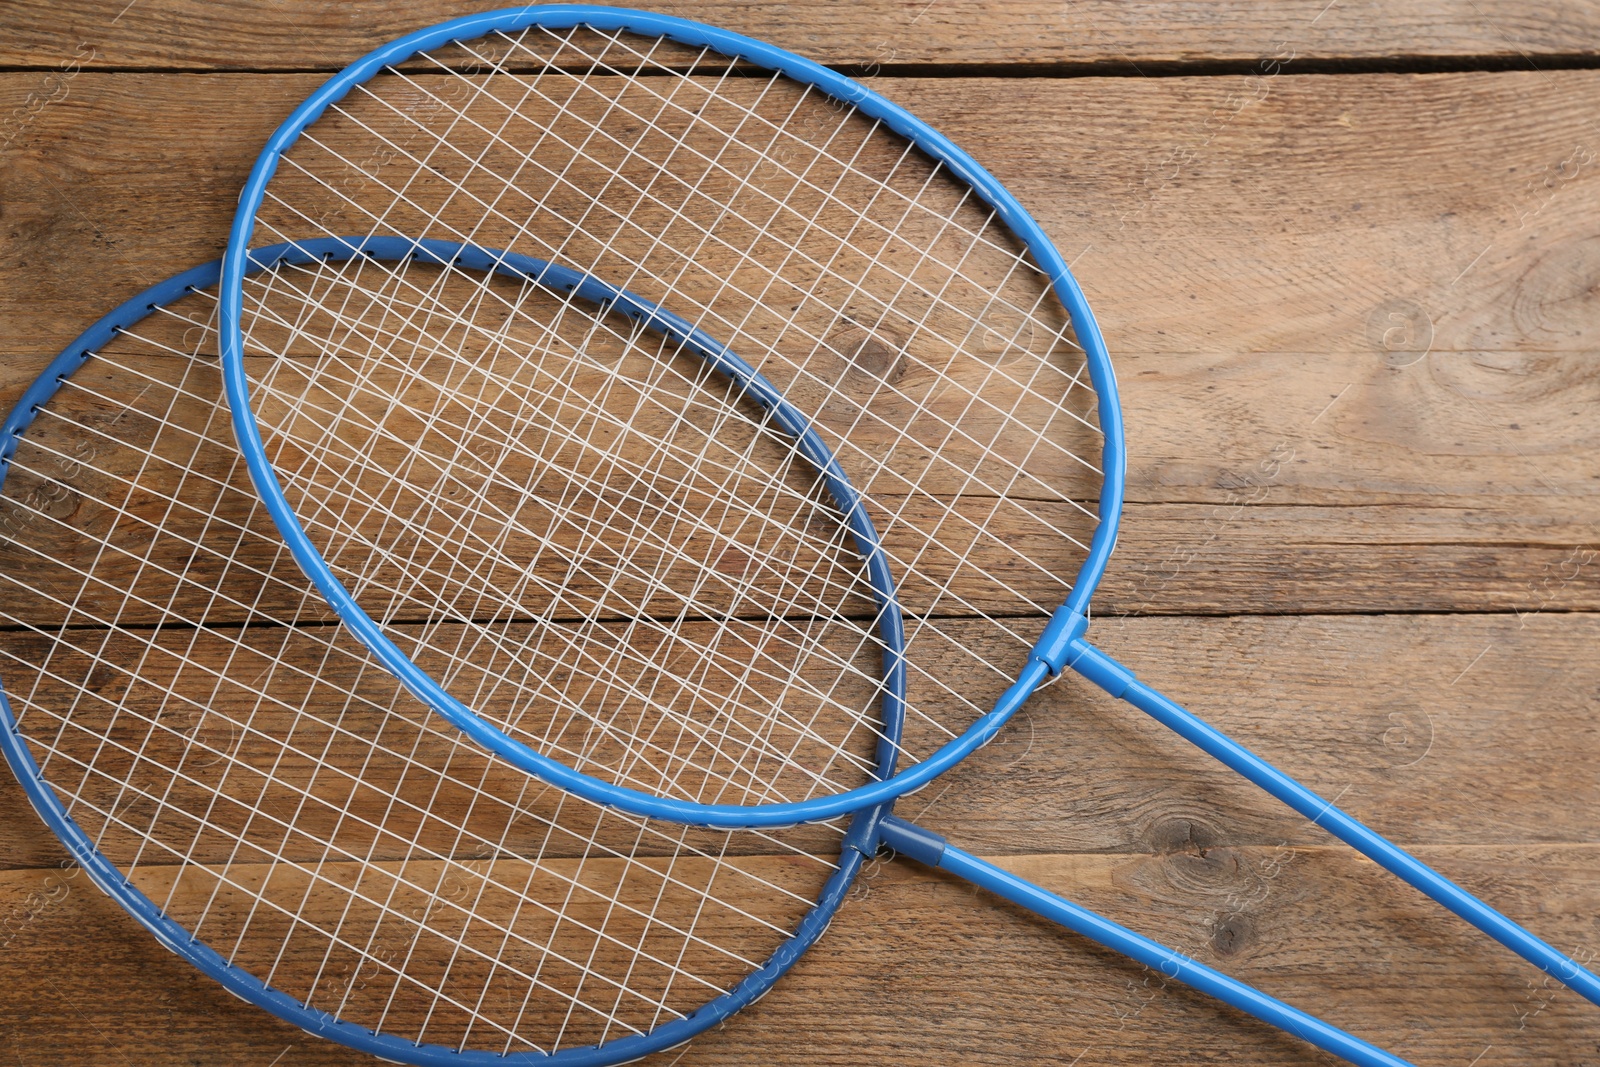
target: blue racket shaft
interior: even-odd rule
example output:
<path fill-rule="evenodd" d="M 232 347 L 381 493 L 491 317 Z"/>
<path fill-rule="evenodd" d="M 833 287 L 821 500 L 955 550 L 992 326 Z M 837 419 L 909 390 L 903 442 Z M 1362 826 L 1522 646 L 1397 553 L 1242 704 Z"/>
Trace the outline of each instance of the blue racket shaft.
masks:
<path fill-rule="evenodd" d="M 890 815 L 879 824 L 881 840 L 902 854 L 960 877 L 1030 911 L 1230 1005 L 1360 1067 L 1409 1067 L 1408 1062 L 1279 1000 L 949 844 L 939 836 Z"/>
<path fill-rule="evenodd" d="M 1145 713 L 1446 908 L 1593 1003 L 1600 1004 L 1600 977 L 1491 907 L 1151 687 L 1137 680 L 1130 670 L 1079 637 L 1063 645 L 1065 666 Z"/>

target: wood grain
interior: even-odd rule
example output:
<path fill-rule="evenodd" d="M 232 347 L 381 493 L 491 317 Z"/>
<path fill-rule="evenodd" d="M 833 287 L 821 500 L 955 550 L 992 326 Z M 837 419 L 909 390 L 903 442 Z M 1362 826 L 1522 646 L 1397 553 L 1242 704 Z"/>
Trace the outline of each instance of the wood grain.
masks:
<path fill-rule="evenodd" d="M 996 5 L 963 0 L 766 5 L 745 0 L 694 3 L 664 0 L 648 8 L 709 23 L 767 40 L 825 63 L 855 66 L 869 74 L 887 65 L 927 64 L 1033 66 L 1095 63 L 1128 70 L 1142 63 L 1298 58 L 1505 57 L 1593 54 L 1600 27 L 1592 5 L 1576 2 L 1518 4 L 1503 0 L 1433 0 L 1401 6 L 1370 2 L 1326 4 L 1326 0 L 1172 5 L 1094 0 L 1069 4 L 1033 0 Z M 297 0 L 266 6 L 186 0 L 136 4 L 112 18 L 92 2 L 25 0 L 10 5 L 0 64 L 45 68 L 71 56 L 85 67 L 221 70 L 336 69 L 391 39 L 442 20 L 486 10 L 466 0 L 437 0 L 357 11 Z"/>
<path fill-rule="evenodd" d="M 1590 769 L 1600 740 L 1594 721 L 1600 696 L 1600 667 L 1588 653 L 1600 633 L 1595 616 L 1551 612 L 1528 616 L 1323 616 L 1098 620 L 1099 641 L 1145 678 L 1379 830 L 1404 843 L 1581 843 L 1594 838 L 1588 814 L 1600 793 Z M 1192 847 L 1327 843 L 1324 834 L 1143 716 L 1077 680 L 1045 689 L 995 741 L 903 805 L 904 813 L 986 853 L 1029 851 L 1163 851 Z M 0 831 L 0 866 L 42 866 L 47 850 L 18 790 L 11 789 Z M 451 753 L 447 730 L 425 739 L 429 752 Z M 227 714 L 233 702 L 224 692 L 216 710 Z M 381 674 L 363 684 L 380 694 Z M 509 781 L 504 768 L 490 781 Z"/>
<path fill-rule="evenodd" d="M 805 1033 L 804 1063 L 859 1064 L 864 1035 L 871 1035 L 873 1062 L 916 1064 L 1073 1062 L 1100 1064 L 1240 1063 L 1285 1065 L 1329 1062 L 1297 1042 L 912 863 L 896 862 L 872 869 L 817 948 L 762 1002 L 692 1045 L 647 1062 L 713 1064 L 797 1062 L 795 1033 Z M 1176 855 L 1032 855 L 1005 858 L 1013 869 L 1393 1049 L 1422 1067 L 1478 1061 L 1500 1065 L 1584 1061 L 1600 1035 L 1592 1009 L 1369 866 L 1352 871 L 1346 856 L 1322 848 L 1219 848 Z M 130 919 L 69 869 L 8 873 L 0 881 L 6 933 L 7 1039 L 23 1055 L 59 1056 L 83 1063 L 163 1063 L 178 1049 L 191 1062 L 357 1064 L 371 1061 L 329 1042 L 318 1041 L 243 1004 L 156 946 Z M 1593 886 L 1600 870 L 1595 848 L 1499 845 L 1422 847 L 1418 853 L 1585 958 L 1595 951 Z"/>
<path fill-rule="evenodd" d="M 1130 434 L 1133 500 L 1229 505 L 1260 490 L 1267 504 L 1442 506 L 1501 523 L 1523 540 L 1571 515 L 1590 522 L 1597 440 L 1584 414 L 1597 398 L 1593 280 L 1600 275 L 1600 197 L 1585 110 L 1597 87 L 1590 71 L 1399 77 L 1274 78 L 1259 88 L 1243 79 L 971 82 L 895 80 L 894 93 L 976 153 L 1031 206 L 1077 266 L 1118 359 Z M 9 220 L 0 269 L 17 283 L 17 310 L 0 325 L 0 349 L 16 353 L 16 380 L 107 305 L 220 248 L 231 201 L 256 143 L 313 79 L 293 76 L 251 76 L 248 93 L 229 89 L 227 78 L 85 74 L 10 147 L 2 194 Z M 999 91 L 1018 106 L 1061 117 L 1038 131 L 972 111 L 973 101 Z M 19 101 L 27 92 L 25 75 L 0 76 L 0 98 Z M 1460 165 L 1470 153 L 1503 161 L 1494 167 Z M 148 218 L 175 220 L 152 231 Z"/>
<path fill-rule="evenodd" d="M 1582 961 L 1600 956 L 1600 849 L 1593 829 L 1600 714 L 1600 443 L 1592 413 L 1600 403 L 1600 131 L 1593 123 L 1596 71 L 1540 69 L 1589 62 L 1600 34 L 1594 5 L 1575 3 L 1017 4 L 913 4 L 679 5 L 678 13 L 733 27 L 848 69 L 948 132 L 1020 195 L 1073 262 L 1112 344 L 1130 436 L 1129 508 L 1096 608 L 1096 638 L 1148 680 Z M 1596 1011 L 1158 727 L 1082 683 L 1066 679 L 1040 694 L 996 741 L 899 809 L 954 841 L 1429 1067 L 1592 1063 L 1600 1040 Z M 7 404 L 67 340 L 118 300 L 220 251 L 237 189 L 269 129 L 328 72 L 396 33 L 470 9 L 457 2 L 361 6 L 145 0 L 123 9 L 17 0 L 1 14 L 0 139 L 0 404 Z M 1292 1040 L 910 862 L 873 864 L 821 944 L 762 1002 L 658 1064 L 1330 1063 Z M 8 781 L 0 793 L 0 1034 L 20 1063 L 295 1065 L 372 1062 L 234 1002 L 91 888 Z M 1523 67 L 1501 73 L 1312 75 L 1351 59 L 1364 68 Z M 1196 61 L 1250 76 L 1056 78 L 1015 75 L 1161 72 Z"/>
<path fill-rule="evenodd" d="M 901 808 L 907 815 L 1056 889 L 1430 1065 L 1495 1046 L 1491 1063 L 1573 1055 L 1595 1036 L 1593 1016 L 1579 1003 L 1163 730 L 1080 683 L 1049 689 L 993 744 Z M 1564 947 L 1582 955 L 1600 944 L 1593 890 L 1597 858 L 1587 814 L 1598 800 L 1593 779 L 1600 675 L 1588 651 L 1600 633 L 1595 618 L 1549 614 L 1525 620 L 1459 617 L 1101 620 L 1101 637 L 1109 650 L 1299 778 Z M 815 1036 L 822 1057 L 848 1063 L 856 1026 L 889 1027 L 888 1062 L 926 1058 L 932 1041 L 942 1063 L 991 1056 L 998 1027 L 1019 1061 L 1033 1048 L 1091 1050 L 1087 1063 L 1182 1062 L 1198 1033 L 1228 1048 L 1231 1062 L 1318 1062 L 1289 1043 L 1090 949 L 1061 947 L 1062 935 L 937 876 L 900 864 L 869 873 L 823 945 L 756 1012 L 693 1046 L 693 1063 L 782 1058 L 774 1034 L 820 1012 L 834 1021 Z M 82 953 L 126 919 L 55 870 L 60 846 L 33 829 L 15 788 L 7 788 L 5 854 L 27 858 L 12 898 L 17 995 L 40 998 L 14 1032 L 33 1049 L 49 1047 L 43 1030 L 60 1022 L 28 963 L 39 952 Z M 117 986 L 116 973 L 160 964 L 162 991 L 231 1020 L 225 1055 L 262 1063 L 292 1044 L 297 1062 L 349 1062 L 339 1051 L 296 1035 L 216 994 L 137 935 L 88 971 L 97 985 Z M 160 1056 L 143 1029 L 121 1037 L 123 1014 L 154 1010 L 132 990 L 96 1007 L 112 1048 L 132 1058 Z M 1038 975 L 1052 976 L 1042 1001 Z"/>
<path fill-rule="evenodd" d="M 1600 253 L 1589 236 L 1600 213 L 1600 160 L 1587 112 L 1599 75 L 1585 71 L 1398 76 L 1070 80 L 894 79 L 890 93 L 969 150 L 1020 196 L 1076 266 L 1118 357 L 1226 355 L 1246 361 L 1262 353 L 1339 363 L 1349 383 L 1433 373 L 1489 401 L 1512 400 L 1477 382 L 1449 377 L 1447 368 L 1507 353 L 1477 373 L 1505 389 L 1549 385 L 1572 370 L 1554 355 L 1588 351 L 1595 343 L 1591 289 Z M 167 275 L 166 264 L 189 266 L 221 251 L 237 190 L 267 133 L 318 81 L 312 76 L 83 75 L 69 96 L 40 110 L 5 150 L 6 242 L 0 268 L 19 280 L 17 310 L 0 331 L 0 351 L 59 350 L 79 323 Z M 0 75 L 0 114 L 26 100 L 30 75 Z M 1057 116 L 1043 128 L 1016 123 L 1012 109 Z M 91 270 L 104 280 L 105 292 L 69 283 Z M 1462 166 L 1468 157 L 1497 159 L 1494 167 Z"/>

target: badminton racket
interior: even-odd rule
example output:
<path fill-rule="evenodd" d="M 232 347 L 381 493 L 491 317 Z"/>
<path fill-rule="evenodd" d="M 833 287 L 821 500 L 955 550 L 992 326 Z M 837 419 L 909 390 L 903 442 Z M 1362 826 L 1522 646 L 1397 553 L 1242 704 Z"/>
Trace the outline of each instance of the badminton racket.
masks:
<path fill-rule="evenodd" d="M 565 5 L 474 16 L 409 36 L 360 60 L 314 93 L 271 137 L 243 192 L 220 284 L 221 357 L 238 439 L 257 488 L 295 557 L 342 619 L 410 691 L 475 740 L 548 782 L 639 814 L 715 826 L 774 826 L 841 815 L 921 787 L 992 737 L 1033 691 L 1068 668 L 1130 702 L 1588 998 L 1600 1002 L 1600 979 L 1150 688 L 1086 641 L 1091 598 L 1114 544 L 1126 465 L 1113 371 L 1093 317 L 1059 252 L 1008 191 L 947 139 L 896 105 L 827 69 L 746 38 L 672 17 Z M 378 262 L 315 282 L 316 318 L 283 340 L 238 281 L 250 241 L 311 241 L 344 232 L 459 244 L 554 263 L 704 336 L 738 358 L 607 362 L 589 349 L 507 326 L 508 308 L 491 294 L 446 295 Z M 977 869 L 887 819 L 885 839 L 968 877 Z M 448 644 L 395 630 L 416 619 L 449 620 Z M 243 354 L 291 342 L 317 354 L 245 362 Z M 788 449 L 788 465 L 753 455 Z M 532 619 L 540 637 L 508 633 Z M 878 773 L 886 749 L 902 769 Z M 599 624 L 627 619 L 624 636 Z"/>
<path fill-rule="evenodd" d="M 0 575 L 7 626 L 0 629 L 0 748 L 38 811 L 96 883 L 168 947 L 241 997 L 319 1035 L 402 1062 L 605 1064 L 626 1061 L 687 1039 L 759 997 L 821 934 L 871 850 L 884 804 L 849 821 L 769 833 L 706 830 L 604 809 L 490 757 L 411 698 L 308 588 L 254 494 L 218 399 L 213 264 L 184 273 L 130 300 L 84 334 L 27 390 L 0 430 Z M 574 309 L 550 293 L 571 284 L 620 325 L 644 310 L 624 294 L 596 289 L 557 267 L 449 246 L 348 239 L 261 250 L 249 259 L 260 308 L 288 330 L 321 312 L 304 299 L 318 278 L 384 260 L 406 263 L 415 280 L 480 259 L 500 264 L 489 284 L 518 305 L 520 317 L 556 312 L 575 341 L 589 333 Z M 1332 1048 L 1368 1048 L 1324 1023 L 1055 897 L 1049 906 L 1093 937 Z M 433 627 L 434 642 L 460 626 Z M 1375 1050 L 1366 1062 L 1399 1063 Z"/>

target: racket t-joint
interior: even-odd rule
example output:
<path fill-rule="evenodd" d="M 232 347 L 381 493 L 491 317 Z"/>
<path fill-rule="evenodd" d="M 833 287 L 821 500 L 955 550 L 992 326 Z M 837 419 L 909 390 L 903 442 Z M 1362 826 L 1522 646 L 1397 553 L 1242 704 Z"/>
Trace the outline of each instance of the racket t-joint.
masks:
<path fill-rule="evenodd" d="M 1081 638 L 1087 629 L 1088 621 L 1086 616 L 1064 605 L 1057 609 L 1031 653 L 1031 657 L 1047 666 L 1052 677 L 1060 675 L 1070 664 L 1073 658 L 1074 646 L 1082 644 Z"/>
<path fill-rule="evenodd" d="M 1122 697 L 1135 682 L 1133 673 L 1083 639 L 1089 622 L 1086 616 L 1064 605 L 1056 611 L 1030 656 L 1048 668 L 1053 678 L 1069 668 L 1098 685 L 1114 697 Z"/>

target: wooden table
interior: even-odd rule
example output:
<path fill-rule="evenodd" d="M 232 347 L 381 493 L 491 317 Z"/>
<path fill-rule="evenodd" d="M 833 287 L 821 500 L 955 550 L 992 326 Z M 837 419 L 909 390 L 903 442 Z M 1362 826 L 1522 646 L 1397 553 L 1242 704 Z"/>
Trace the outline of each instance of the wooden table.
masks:
<path fill-rule="evenodd" d="M 1082 279 L 1116 358 L 1129 428 L 1130 473 L 1123 539 L 1099 600 L 1099 639 L 1198 712 L 1581 961 L 1600 950 L 1600 318 L 1600 6 L 1469 0 L 1152 3 L 875 0 L 774 7 L 724 0 L 671 8 L 837 64 L 948 132 L 1027 202 Z M 1600 1064 L 1600 1012 L 1127 708 L 1071 681 L 1035 700 L 1005 735 L 902 809 L 977 852 L 1423 1065 Z M 0 7 L 0 391 L 6 404 L 79 329 L 142 287 L 221 252 L 237 191 L 264 137 L 310 87 L 378 42 L 476 6 L 443 0 L 392 3 L 10 0 Z M 822 942 L 766 1000 L 661 1063 L 1306 1064 L 1331 1061 L 1298 1042 L 937 874 L 904 862 L 873 865 Z M 21 1064 L 353 1064 L 372 1062 L 241 1004 L 170 955 L 86 883 L 7 777 L 0 789 L 0 1057 Z"/>

